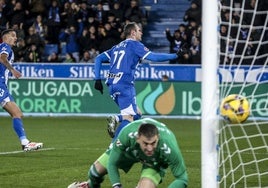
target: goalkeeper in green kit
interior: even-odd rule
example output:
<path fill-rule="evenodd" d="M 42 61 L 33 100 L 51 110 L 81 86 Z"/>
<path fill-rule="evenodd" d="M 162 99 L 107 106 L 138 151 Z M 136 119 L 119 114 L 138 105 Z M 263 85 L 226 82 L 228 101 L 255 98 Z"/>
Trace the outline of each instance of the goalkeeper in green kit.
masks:
<path fill-rule="evenodd" d="M 104 180 L 104 176 L 108 173 L 109 178 L 113 188 L 122 188 L 123 186 L 120 180 L 119 169 L 121 169 L 127 173 L 135 163 L 142 163 L 141 175 L 136 188 L 156 188 L 161 183 L 167 169 L 170 168 L 175 179 L 169 184 L 168 188 L 186 188 L 188 183 L 188 177 L 184 160 L 174 135 L 163 123 L 150 118 L 146 118 L 134 121 L 123 128 L 117 138 L 106 152 L 98 158 L 93 165 L 91 165 L 89 172 L 89 180 L 85 182 L 75 182 L 70 185 L 69 188 L 93 188 L 100 187 L 101 182 Z"/>

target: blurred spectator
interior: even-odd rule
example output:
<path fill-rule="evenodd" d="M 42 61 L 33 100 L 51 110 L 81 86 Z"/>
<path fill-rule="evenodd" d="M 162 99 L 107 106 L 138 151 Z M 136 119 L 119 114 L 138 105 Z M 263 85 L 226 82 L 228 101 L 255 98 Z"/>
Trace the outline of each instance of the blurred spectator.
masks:
<path fill-rule="evenodd" d="M 179 25 L 178 29 L 181 35 L 182 38 L 184 34 L 185 34 L 186 30 L 186 25 L 182 23 L 182 24 Z"/>
<path fill-rule="evenodd" d="M 36 31 L 34 27 L 33 26 L 28 29 L 28 33 L 25 38 L 25 42 L 27 47 L 33 45 L 31 44 L 35 44 L 38 49 L 38 52 L 39 50 L 42 54 L 43 52 L 45 43 L 44 42 L 44 41 Z"/>
<path fill-rule="evenodd" d="M 92 60 L 91 55 L 89 51 L 84 51 L 83 54 L 82 58 L 80 59 L 80 63 L 94 63 L 93 58 Z"/>
<path fill-rule="evenodd" d="M 17 38 L 19 39 L 20 38 L 25 39 L 26 34 L 25 33 L 24 29 L 19 27 L 19 25 L 18 24 L 14 24 L 14 26 L 13 24 L 11 28 L 15 30 L 17 34 Z"/>
<path fill-rule="evenodd" d="M 92 60 L 94 62 L 96 57 L 99 55 L 99 51 L 97 49 L 93 48 L 91 48 L 89 52 Z"/>
<path fill-rule="evenodd" d="M 8 21 L 6 15 L 6 10 L 5 12 L 6 8 L 5 10 L 6 5 L 5 0 L 0 0 L 0 29 L 1 31 L 6 29 L 7 27 L 7 23 Z"/>
<path fill-rule="evenodd" d="M 170 44 L 170 53 L 176 53 L 182 46 L 185 42 L 181 36 L 181 34 L 179 30 L 175 30 L 173 35 L 171 35 L 171 33 L 168 27 L 165 32 L 166 33 L 166 37 Z M 174 64 L 179 62 L 176 60 L 172 60 L 171 59 L 170 64 Z"/>
<path fill-rule="evenodd" d="M 100 27 L 99 30 L 100 30 L 99 35 L 101 43 L 100 44 L 99 51 L 102 52 L 109 49 L 110 48 L 116 44 L 120 41 L 120 33 L 111 26 L 110 23 L 106 23 L 105 22 L 104 27 Z"/>
<path fill-rule="evenodd" d="M 266 16 L 264 16 L 261 14 L 255 14 L 253 18 L 253 13 L 255 9 L 258 11 L 265 10 L 263 11 L 267 11 L 268 9 L 267 7 L 265 7 L 261 6 L 265 4 L 264 1 L 253 0 L 249 0 L 245 2 L 245 8 L 246 10 L 250 10 L 252 11 L 248 11 L 244 12 L 243 17 L 243 22 L 244 20 L 245 24 L 250 25 L 252 22 L 253 24 L 253 26 L 263 26 L 265 22 Z"/>
<path fill-rule="evenodd" d="M 73 53 L 66 53 L 65 58 L 62 62 L 65 63 L 75 63 L 76 61 L 72 54 Z"/>
<path fill-rule="evenodd" d="M 84 27 L 90 28 L 91 26 L 95 27 L 96 30 L 98 28 L 100 24 L 95 18 L 93 15 L 89 15 L 87 22 L 84 24 Z"/>
<path fill-rule="evenodd" d="M 256 46 L 257 48 L 256 44 L 253 43 L 254 39 L 252 36 L 249 38 L 248 45 L 247 43 L 245 54 L 243 60 L 243 64 L 246 65 L 250 65 L 254 57 L 256 50 Z"/>
<path fill-rule="evenodd" d="M 63 6 L 60 13 L 61 27 L 66 27 L 69 23 L 69 17 L 73 16 L 72 15 L 72 11 L 71 4 L 69 1 L 66 1 L 63 5 Z"/>
<path fill-rule="evenodd" d="M 184 40 L 186 40 L 188 44 L 192 44 L 191 43 L 192 36 L 195 30 L 198 30 L 198 26 L 199 26 L 196 21 L 192 20 L 191 19 L 188 23 L 188 25 L 186 27 L 185 36 L 183 36 Z"/>
<path fill-rule="evenodd" d="M 79 27 L 77 32 L 77 28 L 75 26 L 71 26 L 67 28 L 64 30 L 62 30 L 59 36 L 59 40 L 62 42 L 66 42 L 66 52 L 72 54 L 76 61 L 77 63 L 79 60 L 80 56 L 80 52 L 79 39 L 81 35 L 83 29 L 83 25 L 82 22 L 79 22 Z"/>
<path fill-rule="evenodd" d="M 32 27 L 35 28 L 36 35 L 37 33 L 44 42 L 47 36 L 47 26 L 48 25 L 44 24 L 43 20 L 43 16 L 41 14 L 37 15 L 33 23 Z"/>
<path fill-rule="evenodd" d="M 28 3 L 29 10 L 31 13 L 33 17 L 37 17 L 39 15 L 42 17 L 46 16 L 46 6 L 48 6 L 49 1 L 39 0 L 32 0 L 28 1 L 29 5 Z"/>
<path fill-rule="evenodd" d="M 115 17 L 115 21 L 120 23 L 124 21 L 124 11 L 122 7 L 121 7 L 119 2 L 115 1 L 113 5 L 111 10 L 108 12 L 114 15 Z"/>
<path fill-rule="evenodd" d="M 79 16 L 80 17 L 78 18 L 82 20 L 83 24 L 86 23 L 89 16 L 91 13 L 89 12 L 93 10 L 91 9 L 89 9 L 86 2 L 84 1 L 83 0 L 80 4 Z"/>
<path fill-rule="evenodd" d="M 224 64 L 225 62 L 225 57 L 224 53 L 226 52 L 227 42 L 227 38 L 226 38 L 228 33 L 227 33 L 228 31 L 227 26 L 222 24 L 220 27 L 220 34 L 222 37 L 220 39 L 220 64 Z"/>
<path fill-rule="evenodd" d="M 82 58 L 85 51 L 89 51 L 92 61 L 99 52 L 109 48 L 123 39 L 122 28 L 126 22 L 137 21 L 142 25 L 144 17 L 143 12 L 139 6 L 139 0 L 82 0 L 78 1 L 54 0 L 45 1 L 41 0 L 0 0 L 0 30 L 11 28 L 16 29 L 18 46 L 13 49 L 16 54 L 15 61 L 31 61 L 38 62 L 35 52 L 42 53 L 40 59 L 48 61 L 47 56 L 43 51 L 46 44 L 53 44 L 57 45 L 59 50 L 56 55 L 61 58 L 55 62 L 62 61 L 66 53 L 71 53 L 75 58 L 77 63 Z M 50 56 L 49 59 L 55 59 Z M 124 19 L 127 15 L 127 20 Z"/>
<path fill-rule="evenodd" d="M 9 27 L 11 27 L 16 24 L 20 27 L 18 28 L 23 28 L 24 24 L 25 16 L 25 11 L 22 7 L 22 5 L 20 1 L 11 1 L 13 6 L 13 7 L 7 15 L 8 17 L 9 23 Z"/>
<path fill-rule="evenodd" d="M 17 41 L 17 45 L 13 47 L 14 55 L 14 61 L 17 62 L 22 62 L 26 61 L 24 60 L 26 48 L 26 46 L 24 38 L 18 38 Z"/>
<path fill-rule="evenodd" d="M 52 0 L 51 5 L 49 6 L 47 18 L 47 29 L 48 27 L 47 33 L 47 37 L 48 43 L 54 44 L 58 44 L 58 38 L 60 31 L 61 27 L 60 12 L 60 7 L 57 0 Z"/>
<path fill-rule="evenodd" d="M 92 48 L 99 50 L 99 41 L 97 28 L 93 27 L 95 26 L 90 26 L 88 30 L 89 32 L 89 36 L 90 42 L 89 49 L 93 49 Z"/>
<path fill-rule="evenodd" d="M 126 9 L 124 16 L 126 20 L 130 20 L 129 21 L 138 23 L 144 25 L 143 23 L 144 23 L 145 16 L 139 5 L 139 4 L 138 0 L 131 0 L 130 5 L 130 7 Z"/>
<path fill-rule="evenodd" d="M 80 13 L 81 8 L 79 7 L 81 6 L 77 6 L 79 5 L 75 3 L 77 2 L 72 2 L 71 5 L 71 10 L 70 10 L 68 15 L 67 16 L 67 25 L 62 26 L 64 27 L 68 27 L 73 26 L 77 27 L 78 26 L 78 22 L 82 22 L 82 17 Z"/>
<path fill-rule="evenodd" d="M 100 43 L 98 36 L 96 28 L 94 26 L 90 26 L 90 28 L 84 28 L 82 34 L 83 35 L 79 37 L 80 53 L 81 54 L 83 54 L 84 51 L 88 51 L 93 48 L 95 49 L 99 49 L 99 41 Z"/>
<path fill-rule="evenodd" d="M 117 21 L 116 20 L 115 15 L 112 13 L 108 13 L 107 19 L 107 23 L 109 23 L 111 25 L 112 29 L 119 33 L 120 33 L 122 32 L 121 23 Z"/>
<path fill-rule="evenodd" d="M 90 45 L 91 43 L 89 29 L 86 27 L 85 27 L 82 32 L 82 34 L 78 39 L 79 44 L 80 48 L 80 53 L 81 55 L 84 51 L 88 51 L 90 49 Z"/>
<path fill-rule="evenodd" d="M 35 44 L 31 44 L 29 48 L 27 50 L 25 54 L 25 59 L 24 57 L 25 62 L 41 62 L 41 56 L 42 52 L 41 54 L 40 52 Z"/>
<path fill-rule="evenodd" d="M 167 82 L 165 81 L 169 81 L 169 77 L 167 75 L 163 75 L 162 77 L 162 81 Z"/>
<path fill-rule="evenodd" d="M 201 47 L 200 38 L 198 37 L 194 37 L 189 50 L 189 64 L 201 64 Z"/>
<path fill-rule="evenodd" d="M 97 21 L 101 24 L 105 23 L 107 21 L 107 17 L 108 11 L 105 11 L 103 8 L 103 4 L 100 2 L 99 2 L 96 7 L 95 12 L 96 13 L 95 16 L 94 16 Z"/>
<path fill-rule="evenodd" d="M 56 52 L 52 52 L 47 58 L 45 61 L 47 62 L 54 63 L 62 62 L 59 57 L 59 56 Z"/>
<path fill-rule="evenodd" d="M 189 9 L 187 9 L 183 18 L 185 22 L 190 22 L 188 21 L 194 20 L 197 24 L 198 25 L 202 24 L 201 23 L 201 9 L 199 5 L 198 5 L 196 1 L 192 1 Z"/>

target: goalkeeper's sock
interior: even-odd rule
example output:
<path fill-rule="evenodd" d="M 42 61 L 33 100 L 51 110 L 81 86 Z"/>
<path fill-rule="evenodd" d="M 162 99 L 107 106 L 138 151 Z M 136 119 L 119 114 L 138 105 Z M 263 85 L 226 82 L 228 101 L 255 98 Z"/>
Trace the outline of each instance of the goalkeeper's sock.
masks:
<path fill-rule="evenodd" d="M 115 132 L 113 140 L 115 140 L 120 132 L 126 125 L 130 123 L 130 121 L 129 121 L 125 119 L 126 120 L 123 120 L 117 128 Z"/>
<path fill-rule="evenodd" d="M 96 188 L 100 188 L 100 184 L 103 182 L 104 178 L 102 175 L 100 175 L 96 169 L 94 164 L 92 165 L 91 166 L 89 170 L 88 175 L 90 182 L 89 180 L 90 187 Z"/>
<path fill-rule="evenodd" d="M 22 145 L 26 145 L 30 142 L 29 141 L 26 136 L 23 125 L 22 120 L 19 118 L 13 118 L 13 128 L 15 131 L 20 140 Z"/>

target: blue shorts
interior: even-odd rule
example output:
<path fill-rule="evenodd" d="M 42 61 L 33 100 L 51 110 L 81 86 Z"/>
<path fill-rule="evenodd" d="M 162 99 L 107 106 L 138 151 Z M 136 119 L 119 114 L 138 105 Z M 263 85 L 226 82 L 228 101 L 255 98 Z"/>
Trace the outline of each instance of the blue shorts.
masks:
<path fill-rule="evenodd" d="M 109 93 L 112 98 L 119 107 L 120 109 L 120 114 L 123 115 L 136 115 L 138 111 L 137 112 L 136 95 L 136 91 L 134 86 L 130 84 L 130 85 L 119 84 L 115 84 L 113 85 L 109 85 Z"/>
<path fill-rule="evenodd" d="M 4 107 L 5 106 L 7 102 L 14 101 L 14 100 L 10 93 L 9 92 L 9 91 L 5 83 L 0 83 L 0 106 Z"/>

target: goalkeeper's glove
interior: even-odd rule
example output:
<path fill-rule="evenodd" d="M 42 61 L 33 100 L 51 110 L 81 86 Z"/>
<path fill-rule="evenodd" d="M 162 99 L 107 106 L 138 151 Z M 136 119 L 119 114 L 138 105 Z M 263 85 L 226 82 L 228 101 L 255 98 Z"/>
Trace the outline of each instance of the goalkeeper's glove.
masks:
<path fill-rule="evenodd" d="M 123 186 L 119 183 L 115 184 L 111 187 L 114 188 L 123 188 Z"/>
<path fill-rule="evenodd" d="M 102 95 L 103 93 L 103 87 L 102 83 L 100 79 L 96 80 L 95 79 L 95 83 L 94 87 L 95 89 L 100 91 Z"/>

